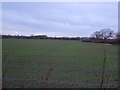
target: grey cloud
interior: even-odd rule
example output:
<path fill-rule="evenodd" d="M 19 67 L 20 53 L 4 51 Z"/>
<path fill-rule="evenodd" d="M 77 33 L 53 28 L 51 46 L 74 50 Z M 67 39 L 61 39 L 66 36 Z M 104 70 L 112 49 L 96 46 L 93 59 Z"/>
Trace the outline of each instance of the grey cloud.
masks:
<path fill-rule="evenodd" d="M 45 34 L 58 36 L 62 35 L 75 36 L 89 36 L 93 31 L 106 27 L 110 28 L 116 31 L 117 31 L 117 3 L 3 3 L 3 32 L 9 33 L 8 30 L 15 32 L 17 32 L 23 34 L 27 33 L 27 32 L 35 34 Z M 7 25 L 7 29 L 6 27 Z"/>

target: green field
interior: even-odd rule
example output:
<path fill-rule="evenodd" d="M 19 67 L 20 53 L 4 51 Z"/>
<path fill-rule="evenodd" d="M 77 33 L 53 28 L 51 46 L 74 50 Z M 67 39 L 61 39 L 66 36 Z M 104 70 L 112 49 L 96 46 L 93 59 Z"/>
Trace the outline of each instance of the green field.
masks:
<path fill-rule="evenodd" d="M 86 88 L 93 88 L 100 87 L 101 79 L 102 75 L 102 71 L 104 54 L 104 50 L 106 50 L 106 54 L 107 60 L 106 58 L 105 75 L 103 87 L 108 87 L 106 88 L 113 87 L 117 87 L 118 79 L 118 65 L 117 61 L 118 57 L 118 46 L 112 45 L 107 45 L 91 43 L 87 43 L 78 41 L 68 40 L 48 40 L 28 39 L 3 39 L 2 45 L 3 43 L 2 51 L 3 59 L 2 63 L 5 77 L 5 87 L 13 87 L 11 88 L 22 87 L 26 88 L 29 87 L 34 87 L 38 88 L 43 87 L 53 88 L 55 87 L 60 88 L 58 87 L 65 88 L 73 87 L 75 88 L 79 87 Z M 45 84 L 41 81 L 48 73 L 48 81 L 47 79 Z"/>

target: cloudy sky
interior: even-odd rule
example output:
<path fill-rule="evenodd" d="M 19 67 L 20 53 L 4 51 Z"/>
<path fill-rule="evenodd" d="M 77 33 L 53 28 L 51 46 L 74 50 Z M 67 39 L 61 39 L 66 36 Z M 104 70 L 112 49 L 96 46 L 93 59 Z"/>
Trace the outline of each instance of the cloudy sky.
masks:
<path fill-rule="evenodd" d="M 86 36 L 84 37 L 89 36 L 95 31 L 97 31 L 104 28 L 109 28 L 115 32 L 119 31 L 118 30 L 118 3 L 110 2 L 101 2 L 103 3 L 97 2 L 98 3 L 92 2 L 84 2 L 86 3 L 80 2 L 77 3 L 73 2 L 45 2 L 47 3 L 41 2 L 15 2 L 17 3 L 11 2 L 5 2 L 3 3 L 2 4 L 2 34 L 21 35 L 32 35 L 30 34 L 36 35 L 40 34 L 41 35 L 46 34 L 44 35 L 51 36 L 70 36 L 72 37 L 77 36 L 81 37 Z"/>

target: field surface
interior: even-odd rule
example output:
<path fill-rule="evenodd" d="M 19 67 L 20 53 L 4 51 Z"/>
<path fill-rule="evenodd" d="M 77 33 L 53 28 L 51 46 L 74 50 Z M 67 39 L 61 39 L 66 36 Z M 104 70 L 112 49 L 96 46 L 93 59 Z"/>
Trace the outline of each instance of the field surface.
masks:
<path fill-rule="evenodd" d="M 28 39 L 3 39 L 3 43 L 2 52 L 3 57 L 2 61 L 4 78 L 4 87 L 10 87 L 14 88 L 19 87 L 28 88 L 39 88 L 43 87 L 52 88 L 58 87 L 57 88 L 61 87 L 62 88 L 80 88 L 78 87 L 87 88 L 93 88 L 100 87 L 102 74 L 103 64 L 104 55 L 104 51 L 106 51 L 106 58 L 105 71 L 103 87 L 113 87 L 113 88 L 118 86 L 118 61 L 117 63 L 118 57 L 118 46 L 110 45 L 99 44 L 91 43 L 87 43 L 78 41 L 66 40 L 48 40 Z"/>

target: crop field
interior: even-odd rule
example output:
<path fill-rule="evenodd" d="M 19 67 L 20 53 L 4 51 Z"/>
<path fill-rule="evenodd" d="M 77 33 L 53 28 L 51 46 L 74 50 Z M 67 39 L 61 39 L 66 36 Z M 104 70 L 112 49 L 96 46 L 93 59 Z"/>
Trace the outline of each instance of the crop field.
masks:
<path fill-rule="evenodd" d="M 118 61 L 117 63 L 118 57 L 118 46 L 116 45 L 110 45 L 91 43 L 87 43 L 79 41 L 67 40 L 50 40 L 30 39 L 3 39 L 2 42 L 2 56 L 3 56 L 2 60 L 4 81 L 3 84 L 4 87 L 15 88 L 19 87 L 20 88 L 99 88 L 101 83 L 102 77 L 103 65 L 103 61 L 104 57 L 106 57 L 105 68 L 104 78 L 102 87 L 110 88 L 114 88 L 118 86 Z M 104 51 L 106 51 L 106 55 L 105 56 Z"/>

